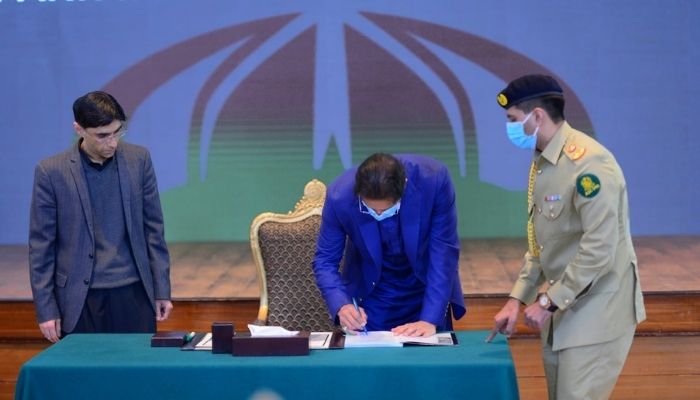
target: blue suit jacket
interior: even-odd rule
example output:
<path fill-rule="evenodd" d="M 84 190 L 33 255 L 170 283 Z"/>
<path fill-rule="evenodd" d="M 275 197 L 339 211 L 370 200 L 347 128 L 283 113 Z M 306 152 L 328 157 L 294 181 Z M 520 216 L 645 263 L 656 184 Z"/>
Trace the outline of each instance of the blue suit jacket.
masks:
<path fill-rule="evenodd" d="M 448 304 L 452 304 L 455 317 L 460 318 L 466 312 L 458 271 L 459 243 L 454 189 L 447 168 L 442 164 L 430 158 L 412 155 L 396 155 L 405 167 L 408 180 L 401 202 L 401 208 L 399 213 L 405 253 L 416 275 L 426 286 L 420 319 L 438 325 L 443 321 Z M 326 195 L 316 253 L 313 266 L 317 284 L 327 304 L 330 314 L 334 319 L 342 305 L 352 303 L 352 297 L 362 298 L 369 295 L 380 278 L 382 263 L 381 241 L 377 222 L 371 216 L 358 212 L 358 198 L 353 192 L 357 168 L 350 168 L 330 185 Z M 344 253 L 345 257 L 341 275 L 338 267 Z"/>
<path fill-rule="evenodd" d="M 77 143 L 67 151 L 42 161 L 36 166 L 30 216 L 29 249 L 30 278 L 38 322 L 61 318 L 62 331 L 71 332 L 77 323 L 85 301 L 95 261 L 94 254 L 95 248 L 92 205 Z M 115 155 L 118 165 L 119 179 L 127 233 L 134 260 L 150 301 L 155 311 L 155 299 L 170 299 L 169 256 L 164 237 L 163 220 L 155 175 L 148 150 L 121 141 Z"/>

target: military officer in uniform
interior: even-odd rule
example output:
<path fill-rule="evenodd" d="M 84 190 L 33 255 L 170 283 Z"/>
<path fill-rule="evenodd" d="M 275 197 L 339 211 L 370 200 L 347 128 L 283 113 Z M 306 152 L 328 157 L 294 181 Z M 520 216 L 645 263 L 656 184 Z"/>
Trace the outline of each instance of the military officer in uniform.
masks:
<path fill-rule="evenodd" d="M 563 117 L 564 103 L 563 90 L 552 77 L 543 75 L 526 75 L 511 82 L 497 96 L 497 102 L 506 110 L 507 120 L 506 129 L 509 139 L 519 148 L 534 151 L 528 187 L 528 248 L 517 280 L 505 305 L 495 317 L 494 331 L 510 336 L 514 333 L 521 305 L 525 305 L 524 311 L 525 325 L 541 331 L 544 365 L 550 399 L 608 399 L 628 355 L 637 325 L 646 318 L 639 280 L 637 261 L 630 234 L 626 183 L 620 167 L 611 153 L 595 140 L 570 126 Z"/>

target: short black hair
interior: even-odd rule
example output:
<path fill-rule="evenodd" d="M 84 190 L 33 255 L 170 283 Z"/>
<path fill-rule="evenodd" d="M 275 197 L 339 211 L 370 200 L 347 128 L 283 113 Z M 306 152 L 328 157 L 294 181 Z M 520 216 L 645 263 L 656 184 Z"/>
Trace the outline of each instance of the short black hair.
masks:
<path fill-rule="evenodd" d="M 74 120 L 84 129 L 104 126 L 110 124 L 115 120 L 126 121 L 126 115 L 122 107 L 116 99 L 111 95 L 103 91 L 95 91 L 85 94 L 74 101 L 73 108 Z"/>
<path fill-rule="evenodd" d="M 549 116 L 554 123 L 558 123 L 564 120 L 564 113 L 565 99 L 561 96 L 545 96 L 524 101 L 514 106 L 514 107 L 518 108 L 527 114 L 535 108 L 542 108 Z"/>
<path fill-rule="evenodd" d="M 390 199 L 396 202 L 402 197 L 406 181 L 406 176 L 405 169 L 400 160 L 390 154 L 380 153 L 375 153 L 362 162 L 356 171 L 354 193 L 360 197 L 375 200 L 379 200 Z"/>

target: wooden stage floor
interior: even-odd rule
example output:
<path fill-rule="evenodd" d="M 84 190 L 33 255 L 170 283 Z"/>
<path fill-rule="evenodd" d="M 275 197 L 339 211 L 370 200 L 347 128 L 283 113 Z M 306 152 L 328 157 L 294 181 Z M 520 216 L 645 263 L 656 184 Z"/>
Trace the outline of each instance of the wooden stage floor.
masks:
<path fill-rule="evenodd" d="M 634 239 L 637 253 L 648 318 L 640 325 L 629 357 L 613 395 L 612 400 L 645 399 L 699 399 L 700 378 L 700 236 L 687 237 L 639 237 Z M 244 326 L 257 316 L 258 282 L 248 243 L 176 243 L 170 245 L 172 264 L 171 277 L 176 310 L 168 321 L 159 324 L 159 329 L 207 331 L 213 321 L 233 321 L 237 327 Z M 6 361 L 0 365 L 0 399 L 12 399 L 20 365 L 48 346 L 37 329 L 29 284 L 26 246 L 0 246 L 0 358 Z M 469 317 L 456 321 L 455 329 L 491 329 L 493 316 L 499 310 L 517 275 L 526 244 L 523 239 L 486 239 L 480 240 L 463 240 L 460 264 L 462 286 L 470 308 Z M 521 400 L 546 399 L 546 386 L 536 333 L 523 326 L 522 319 L 518 326 L 519 333 L 510 343 L 518 378 Z"/>
<path fill-rule="evenodd" d="M 213 243 L 170 243 L 172 295 L 174 299 L 257 299 L 259 294 L 258 281 L 249 246 L 247 242 L 217 242 Z M 644 293 L 683 293 L 700 292 L 700 236 L 665 236 L 661 237 L 638 237 L 634 239 L 639 265 L 642 285 Z M 460 274 L 465 296 L 502 296 L 508 293 L 517 275 L 526 246 L 525 239 L 469 239 L 461 241 Z M 6 246 L 0 246 L 0 300 L 31 300 L 28 269 L 27 247 L 22 245 Z"/>

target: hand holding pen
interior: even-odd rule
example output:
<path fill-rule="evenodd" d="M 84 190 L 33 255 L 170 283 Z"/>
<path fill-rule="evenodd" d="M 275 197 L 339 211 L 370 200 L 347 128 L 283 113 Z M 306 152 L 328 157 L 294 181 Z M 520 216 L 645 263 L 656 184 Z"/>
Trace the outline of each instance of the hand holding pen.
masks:
<path fill-rule="evenodd" d="M 341 307 L 338 313 L 338 316 L 341 327 L 346 333 L 355 334 L 359 331 L 365 331 L 364 327 L 366 326 L 367 317 L 363 308 L 359 307 L 353 299 L 353 304 L 347 304 Z"/>
<path fill-rule="evenodd" d="M 520 301 L 514 298 L 510 298 L 499 312 L 494 318 L 494 326 L 485 341 L 488 343 L 492 341 L 499 332 L 509 338 L 515 331 L 520 307 Z"/>
<path fill-rule="evenodd" d="M 352 298 L 353 304 L 353 305 L 358 314 L 362 315 L 365 312 L 361 313 L 355 298 L 354 297 Z M 366 316 L 364 317 L 363 318 L 364 323 L 363 321 L 362 327 L 364 335 L 366 335 L 368 334 L 366 326 Z"/>

